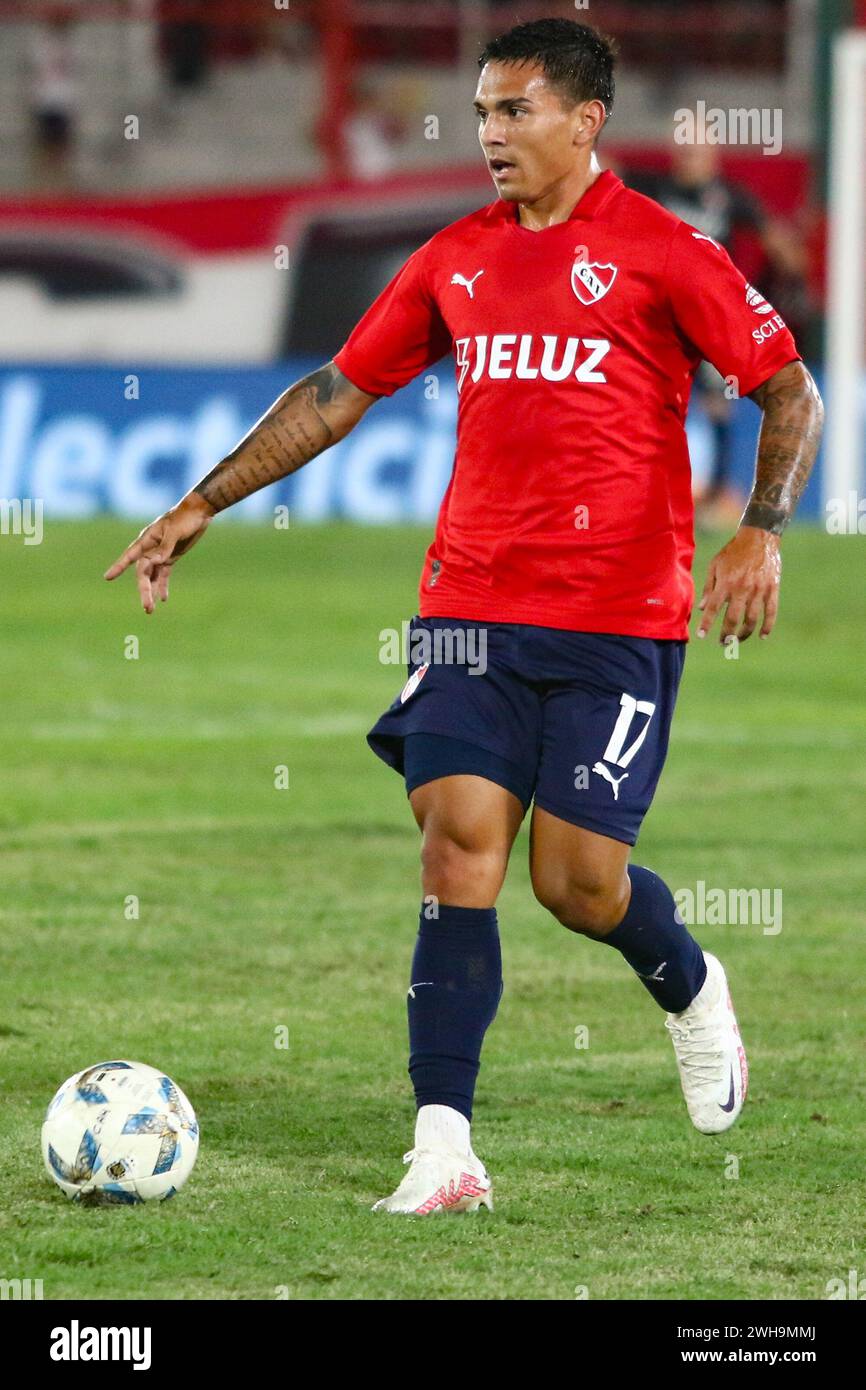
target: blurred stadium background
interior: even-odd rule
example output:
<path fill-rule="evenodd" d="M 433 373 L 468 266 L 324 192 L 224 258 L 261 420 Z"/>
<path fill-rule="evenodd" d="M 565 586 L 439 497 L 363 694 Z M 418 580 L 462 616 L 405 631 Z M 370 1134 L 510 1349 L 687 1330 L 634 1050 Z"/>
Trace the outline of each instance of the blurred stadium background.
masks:
<path fill-rule="evenodd" d="M 861 90 L 836 184 L 831 179 L 834 44 L 840 31 L 866 25 L 866 0 L 728 0 L 511 3 L 505 0 L 0 0 L 3 141 L 0 155 L 0 496 L 43 498 L 46 516 L 83 518 L 104 510 L 142 520 L 158 513 L 230 447 L 286 383 L 337 350 L 364 309 L 410 252 L 446 223 L 495 197 L 478 152 L 471 100 L 479 42 L 518 19 L 554 14 L 590 21 L 617 37 L 622 49 L 616 110 L 601 144 L 601 162 L 725 241 L 744 273 L 786 317 L 820 381 L 827 359 L 828 251 L 834 244 L 828 187 L 844 200 L 836 291 L 844 318 L 837 350 L 851 403 L 836 450 L 837 469 L 812 481 L 800 515 L 815 520 L 828 496 L 859 486 L 863 431 L 850 424 L 863 399 L 863 185 L 866 120 Z M 449 474 L 456 399 L 450 370 L 444 370 L 437 397 L 420 381 L 381 406 L 327 460 L 245 504 L 238 514 L 261 518 L 286 501 L 297 520 L 430 521 Z M 758 414 L 749 404 L 724 402 L 709 380 L 696 391 L 689 426 L 702 518 L 731 523 L 750 477 Z M 755 143 L 683 147 L 674 142 L 674 112 L 699 105 L 764 112 L 779 136 L 771 153 Z"/>

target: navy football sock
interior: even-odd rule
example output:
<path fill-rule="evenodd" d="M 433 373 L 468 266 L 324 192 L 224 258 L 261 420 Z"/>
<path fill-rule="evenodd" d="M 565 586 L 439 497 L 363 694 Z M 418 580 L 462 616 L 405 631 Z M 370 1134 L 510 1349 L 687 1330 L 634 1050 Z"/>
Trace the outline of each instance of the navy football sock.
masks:
<path fill-rule="evenodd" d="M 422 907 L 407 1002 L 410 1046 L 409 1068 L 418 1107 L 435 1104 L 453 1107 L 471 1121 L 473 1097 L 484 1036 L 497 1011 L 502 989 L 500 946 L 495 908 L 476 909 L 439 905 L 437 918 L 427 918 Z"/>
<path fill-rule="evenodd" d="M 621 952 L 658 1003 L 668 1012 L 677 1013 L 683 1011 L 698 993 L 706 978 L 706 966 L 701 948 L 683 924 L 672 894 L 663 880 L 646 868 L 631 865 L 628 869 L 632 887 L 629 906 L 623 919 L 613 931 L 601 939 Z"/>

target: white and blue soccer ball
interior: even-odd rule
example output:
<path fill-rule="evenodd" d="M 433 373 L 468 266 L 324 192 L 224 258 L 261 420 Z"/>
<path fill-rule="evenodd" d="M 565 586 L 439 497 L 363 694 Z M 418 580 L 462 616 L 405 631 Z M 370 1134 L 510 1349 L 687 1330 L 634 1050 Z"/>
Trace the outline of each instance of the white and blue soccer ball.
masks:
<path fill-rule="evenodd" d="M 49 1175 L 69 1198 L 87 1204 L 132 1204 L 144 1201 L 161 1201 L 173 1196 L 188 1178 L 198 1154 L 199 1130 L 195 1113 L 183 1091 L 162 1071 L 142 1063 L 118 1060 L 99 1063 L 73 1075 L 58 1090 L 47 1111 L 42 1130 L 42 1152 Z"/>

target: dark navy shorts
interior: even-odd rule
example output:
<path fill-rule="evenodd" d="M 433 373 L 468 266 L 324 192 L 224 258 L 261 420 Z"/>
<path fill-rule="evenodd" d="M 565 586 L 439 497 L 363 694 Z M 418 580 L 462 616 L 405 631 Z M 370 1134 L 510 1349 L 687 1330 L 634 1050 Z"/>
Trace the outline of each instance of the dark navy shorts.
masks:
<path fill-rule="evenodd" d="M 408 679 L 401 693 L 367 736 L 373 751 L 406 778 L 407 792 L 440 776 L 475 773 L 508 788 L 527 809 L 531 801 L 558 818 L 633 845 L 655 791 L 667 751 L 670 727 L 685 656 L 686 642 L 580 632 L 521 624 L 483 624 L 451 618 L 415 618 L 408 628 Z"/>

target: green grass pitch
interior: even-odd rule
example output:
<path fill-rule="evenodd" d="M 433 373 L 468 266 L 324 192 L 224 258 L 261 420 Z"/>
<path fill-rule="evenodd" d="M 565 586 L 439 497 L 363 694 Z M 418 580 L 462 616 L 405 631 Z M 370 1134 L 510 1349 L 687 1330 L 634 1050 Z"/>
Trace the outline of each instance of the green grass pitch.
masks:
<path fill-rule="evenodd" d="M 698 1135 L 688 1124 L 662 1016 L 617 954 L 562 930 L 531 897 L 524 829 L 499 906 L 506 987 L 484 1051 L 473 1134 L 495 1183 L 496 1214 L 426 1220 L 372 1217 L 369 1205 L 398 1182 L 413 1123 L 405 1058 L 405 994 L 418 910 L 418 839 L 399 779 L 369 753 L 363 734 L 403 683 L 403 670 L 379 664 L 379 633 L 412 614 L 426 531 L 338 526 L 282 531 L 220 523 L 176 572 L 171 602 L 148 620 L 137 606 L 130 576 L 108 587 L 100 575 L 135 529 L 118 521 L 48 525 L 42 546 L 3 536 L 2 927 L 0 934 L 0 1278 L 42 1278 L 45 1298 L 562 1299 L 826 1298 L 827 1280 L 866 1270 L 863 1158 L 864 793 L 866 789 L 863 541 L 800 530 L 785 539 L 781 619 L 770 643 L 749 642 L 733 661 L 714 643 L 691 643 L 667 767 L 635 855 L 672 885 L 783 889 L 783 930 L 773 936 L 757 925 L 702 926 L 697 935 L 726 962 L 752 1067 L 751 1094 L 739 1126 L 717 1139 Z M 46 1103 L 67 1074 L 106 1056 L 130 1057 L 164 1067 L 192 1097 L 203 1129 L 199 1162 L 184 1192 L 165 1207 L 84 1211 L 67 1202 L 42 1171 L 38 1134 Z M 702 542 L 696 571 L 700 587 L 711 546 Z M 289 789 L 275 789 L 274 768 L 288 766 Z M 139 637 L 138 660 L 124 656 L 129 636 Z M 137 921 L 124 914 L 130 894 L 140 901 Z"/>

